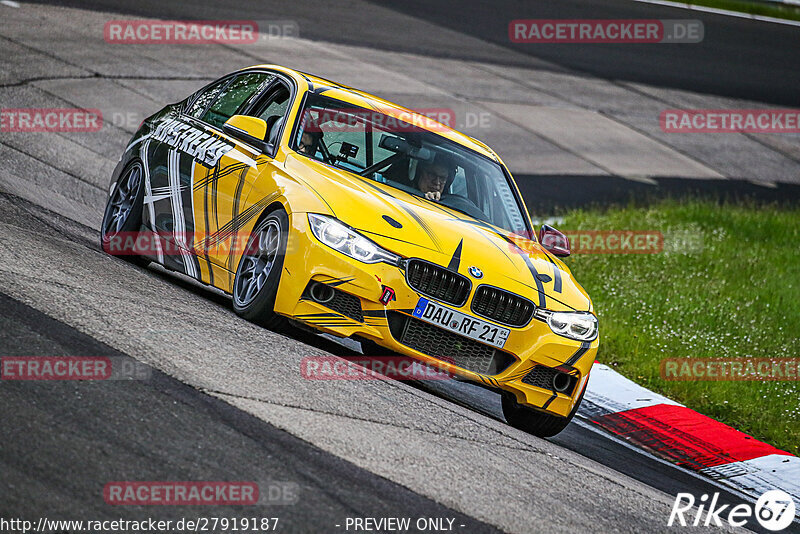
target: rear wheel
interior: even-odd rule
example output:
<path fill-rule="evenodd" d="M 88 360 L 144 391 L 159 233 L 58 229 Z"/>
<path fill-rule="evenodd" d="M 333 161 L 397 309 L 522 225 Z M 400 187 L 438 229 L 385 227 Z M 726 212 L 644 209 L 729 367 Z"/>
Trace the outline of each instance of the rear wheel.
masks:
<path fill-rule="evenodd" d="M 582 401 L 585 391 L 585 386 L 575 405 L 567 417 L 561 417 L 537 411 L 524 405 L 519 404 L 512 393 L 506 392 L 502 393 L 502 405 L 503 413 L 508 423 L 512 426 L 534 435 L 542 438 L 555 436 L 566 428 L 575 415 Z"/>
<path fill-rule="evenodd" d="M 142 219 L 144 184 L 144 174 L 141 162 L 135 161 L 126 168 L 121 175 L 107 203 L 101 227 L 101 247 L 107 253 L 143 265 L 149 264 L 149 260 L 143 258 L 136 253 L 136 240 Z"/>
<path fill-rule="evenodd" d="M 287 326 L 287 320 L 273 311 L 283 265 L 288 237 L 289 222 L 287 214 L 281 209 L 276 209 L 257 223 L 250 235 L 244 252 L 238 266 L 233 285 L 233 307 L 236 313 L 249 320 L 275 330 L 282 330 Z"/>

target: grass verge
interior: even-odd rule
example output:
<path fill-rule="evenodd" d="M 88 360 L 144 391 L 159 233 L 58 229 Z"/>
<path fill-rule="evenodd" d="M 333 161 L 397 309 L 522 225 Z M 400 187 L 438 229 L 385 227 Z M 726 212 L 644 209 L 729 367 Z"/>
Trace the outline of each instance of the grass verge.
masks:
<path fill-rule="evenodd" d="M 598 358 L 632 380 L 718 420 L 796 455 L 800 454 L 800 381 L 671 381 L 661 378 L 660 363 L 664 358 L 756 357 L 773 358 L 800 358 L 800 210 L 739 204 L 668 200 L 646 207 L 623 207 L 604 210 L 575 210 L 568 213 L 559 227 L 563 230 L 657 230 L 664 235 L 664 251 L 656 254 L 577 254 L 567 259 L 568 266 L 593 299 L 601 323 L 601 345 Z"/>
<path fill-rule="evenodd" d="M 796 6 L 763 1 L 735 0 L 689 0 L 685 1 L 681 3 L 688 3 L 693 5 L 709 7 L 739 12 L 748 14 L 800 21 L 800 7 Z"/>

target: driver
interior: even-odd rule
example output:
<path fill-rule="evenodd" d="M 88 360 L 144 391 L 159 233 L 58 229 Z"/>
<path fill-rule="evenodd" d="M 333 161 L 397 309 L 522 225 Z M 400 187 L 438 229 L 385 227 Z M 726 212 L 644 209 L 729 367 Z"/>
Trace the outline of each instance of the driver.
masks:
<path fill-rule="evenodd" d="M 432 162 L 421 162 L 418 171 L 418 180 L 417 187 L 423 194 L 426 199 L 439 202 L 446 186 L 455 175 L 455 166 L 443 157 L 438 155 Z"/>
<path fill-rule="evenodd" d="M 318 131 L 311 131 L 308 130 L 304 131 L 298 144 L 298 152 L 312 157 L 316 154 L 319 142 L 322 137 L 322 132 Z"/>

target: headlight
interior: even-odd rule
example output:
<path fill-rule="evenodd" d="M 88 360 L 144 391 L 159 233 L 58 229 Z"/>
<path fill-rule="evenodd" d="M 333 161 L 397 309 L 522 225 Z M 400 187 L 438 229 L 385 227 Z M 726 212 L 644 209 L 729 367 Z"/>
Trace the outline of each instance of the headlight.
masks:
<path fill-rule="evenodd" d="M 385 262 L 396 265 L 400 262 L 400 257 L 380 247 L 372 241 L 346 226 L 335 218 L 323 215 L 309 213 L 308 218 L 312 232 L 317 239 L 326 245 L 350 257 L 362 262 L 369 263 Z"/>
<path fill-rule="evenodd" d="M 536 315 L 540 320 L 546 321 L 553 332 L 559 335 L 572 339 L 580 341 L 592 341 L 598 336 L 598 322 L 596 317 L 592 313 L 584 312 L 554 312 L 537 308 Z"/>

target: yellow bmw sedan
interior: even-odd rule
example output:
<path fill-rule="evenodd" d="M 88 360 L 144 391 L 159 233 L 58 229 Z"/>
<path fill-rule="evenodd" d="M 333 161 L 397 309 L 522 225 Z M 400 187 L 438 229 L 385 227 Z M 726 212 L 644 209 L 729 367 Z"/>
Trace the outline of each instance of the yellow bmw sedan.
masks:
<path fill-rule="evenodd" d="M 566 236 L 546 225 L 536 235 L 518 189 L 503 162 L 488 146 L 429 118 L 356 89 L 284 67 L 263 64 L 229 74 L 145 120 L 122 155 L 113 175 L 101 230 L 101 245 L 107 253 L 146 263 L 153 261 L 231 294 L 235 313 L 273 329 L 292 323 L 360 341 L 368 354 L 378 350 L 401 354 L 502 393 L 504 414 L 509 423 L 539 436 L 554 436 L 567 425 L 581 403 L 598 345 L 598 324 L 591 300 L 560 258 L 570 253 Z"/>

